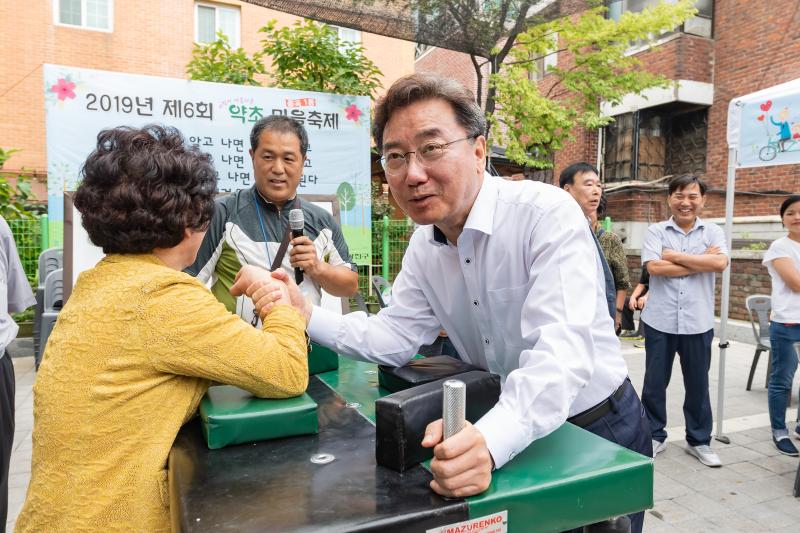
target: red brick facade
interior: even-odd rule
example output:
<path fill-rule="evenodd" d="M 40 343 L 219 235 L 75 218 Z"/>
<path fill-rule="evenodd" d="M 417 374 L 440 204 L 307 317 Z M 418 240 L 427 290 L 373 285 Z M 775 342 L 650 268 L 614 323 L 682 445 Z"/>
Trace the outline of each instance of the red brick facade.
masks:
<path fill-rule="evenodd" d="M 711 187 L 706 206 L 705 217 L 719 217 L 724 215 L 727 157 L 726 129 L 728 104 L 732 98 L 746 94 L 800 77 L 800 41 L 796 31 L 800 23 L 800 13 L 791 2 L 786 6 L 772 3 L 747 0 L 715 0 L 712 39 L 686 34 L 679 34 L 653 49 L 639 54 L 647 71 L 660 73 L 672 79 L 682 79 L 714 84 L 714 101 L 708 112 L 708 143 L 705 178 Z M 800 165 L 737 170 L 735 216 L 774 215 L 783 197 L 758 195 L 777 190 L 800 192 Z M 609 214 L 613 219 L 654 222 L 666 218 L 665 192 L 623 192 L 609 196 Z M 446 50 L 433 49 L 416 62 L 416 71 L 432 71 L 456 78 L 475 91 L 475 75 L 469 56 Z M 598 132 L 576 131 L 573 140 L 555 155 L 555 176 L 567 165 L 578 160 L 597 162 Z M 562 54 L 557 58 L 560 65 L 568 64 L 569 59 Z"/>

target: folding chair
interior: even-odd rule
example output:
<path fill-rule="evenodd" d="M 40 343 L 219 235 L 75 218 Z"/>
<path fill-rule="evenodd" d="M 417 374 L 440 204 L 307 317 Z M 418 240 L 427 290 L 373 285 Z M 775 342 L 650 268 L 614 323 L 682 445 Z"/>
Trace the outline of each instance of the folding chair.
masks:
<path fill-rule="evenodd" d="M 36 304 L 34 314 L 33 334 L 34 346 L 34 354 L 40 353 L 41 325 L 41 320 L 44 309 L 44 288 L 46 277 L 52 272 L 63 267 L 63 248 L 51 248 L 41 252 L 38 259 L 38 284 L 36 292 Z"/>
<path fill-rule="evenodd" d="M 39 348 L 35 355 L 35 363 L 37 370 L 40 363 L 50 334 L 56 322 L 58 315 L 63 304 L 63 269 L 57 269 L 49 274 L 45 280 L 44 291 L 44 299 L 43 312 L 41 318 L 41 336 Z"/>
<path fill-rule="evenodd" d="M 765 350 L 768 355 L 767 371 L 765 387 L 769 385 L 769 379 L 771 371 L 771 348 L 769 332 L 769 317 L 771 310 L 771 297 L 766 295 L 752 295 L 747 297 L 746 301 L 746 305 L 756 343 L 756 347 L 747 383 L 746 390 L 750 391 L 755 371 L 761 354 Z"/>
<path fill-rule="evenodd" d="M 386 279 L 378 275 L 372 275 L 371 280 L 373 288 L 376 292 L 381 308 L 387 307 L 390 303 L 392 286 Z"/>

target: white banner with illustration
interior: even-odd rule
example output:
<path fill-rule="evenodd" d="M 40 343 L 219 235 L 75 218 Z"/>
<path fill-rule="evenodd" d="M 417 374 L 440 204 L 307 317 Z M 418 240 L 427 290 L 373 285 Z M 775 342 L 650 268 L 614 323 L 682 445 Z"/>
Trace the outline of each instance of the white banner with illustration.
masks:
<path fill-rule="evenodd" d="M 738 167 L 756 167 L 800 163 L 800 94 L 789 95 L 743 103 L 741 110 Z"/>
<path fill-rule="evenodd" d="M 371 101 L 366 97 L 224 84 L 129 74 L 53 65 L 44 65 L 50 242 L 60 247 L 63 237 L 63 193 L 76 188 L 81 165 L 95 146 L 99 130 L 125 125 L 138 127 L 151 123 L 170 125 L 180 130 L 188 143 L 197 145 L 212 156 L 219 175 L 218 190 L 224 193 L 250 187 L 254 184 L 249 137 L 251 127 L 262 117 L 274 114 L 289 116 L 303 123 L 308 132 L 310 145 L 298 193 L 336 195 L 339 199 L 342 229 L 355 263 L 371 264 L 371 223 L 369 110 Z"/>

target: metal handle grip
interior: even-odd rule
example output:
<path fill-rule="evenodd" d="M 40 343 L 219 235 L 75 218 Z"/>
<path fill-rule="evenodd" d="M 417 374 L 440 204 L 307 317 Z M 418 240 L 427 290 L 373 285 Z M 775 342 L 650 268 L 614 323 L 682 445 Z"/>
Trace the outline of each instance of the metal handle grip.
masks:
<path fill-rule="evenodd" d="M 443 382 L 443 431 L 445 440 L 454 435 L 463 429 L 465 425 L 466 387 L 465 383 L 459 380 L 452 379 Z"/>

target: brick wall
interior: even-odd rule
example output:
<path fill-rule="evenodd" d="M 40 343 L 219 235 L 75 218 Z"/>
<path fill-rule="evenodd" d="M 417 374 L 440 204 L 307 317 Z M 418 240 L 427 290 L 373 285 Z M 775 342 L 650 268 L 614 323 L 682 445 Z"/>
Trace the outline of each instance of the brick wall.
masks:
<path fill-rule="evenodd" d="M 749 320 L 745 305 L 746 296 L 756 294 L 771 295 L 771 280 L 767 270 L 761 263 L 764 253 L 763 251 L 733 251 L 730 289 L 729 312 L 729 319 Z M 635 285 L 638 281 L 641 274 L 641 256 L 639 250 L 626 250 L 631 282 Z M 716 278 L 715 303 L 715 315 L 720 316 L 721 284 L 723 274 L 717 274 Z"/>
<path fill-rule="evenodd" d="M 720 217 L 724 215 L 728 160 L 726 136 L 728 106 L 731 99 L 800 77 L 800 42 L 796 30 L 800 21 L 800 10 L 794 9 L 794 3 L 788 3 L 787 9 L 777 9 L 770 2 L 754 2 L 747 0 L 715 0 L 714 42 L 698 38 L 682 38 L 678 44 L 667 43 L 668 47 L 675 48 L 674 58 L 680 58 L 682 65 L 652 52 L 644 53 L 649 70 L 668 74 L 674 71 L 677 77 L 711 82 L 714 86 L 714 103 L 709 109 L 707 165 L 705 178 L 711 188 L 705 211 L 705 217 Z M 737 170 L 734 216 L 775 215 L 785 196 L 767 196 L 752 194 L 780 190 L 800 193 L 800 165 L 779 166 Z M 632 194 L 620 199 L 611 214 L 616 219 L 653 221 L 659 219 L 643 218 L 642 210 L 625 211 L 620 209 L 636 195 Z M 710 58 L 712 67 L 710 80 L 691 76 Z M 661 202 L 665 193 L 657 192 L 647 196 Z M 772 28 L 763 33 L 754 28 Z"/>
<path fill-rule="evenodd" d="M 157 0 L 115 1 L 113 32 L 104 32 L 54 25 L 53 0 L 33 0 L 22 5 L 18 2 L 0 2 L 0 49 L 2 53 L 0 64 L 0 147 L 23 149 L 6 164 L 6 170 L 28 169 L 42 173 L 46 172 L 45 120 L 42 64 L 46 63 L 157 76 L 184 78 L 186 65 L 191 57 L 194 34 L 194 2 L 190 0 L 161 1 Z M 387 87 L 398 77 L 413 72 L 413 43 L 362 33 L 362 42 L 368 55 L 384 73 L 382 84 Z M 297 17 L 251 4 L 230 0 L 223 0 L 215 3 L 239 6 L 241 13 L 241 46 L 251 53 L 259 49 L 262 36 L 257 30 L 272 19 L 277 19 L 281 25 L 293 24 Z"/>

